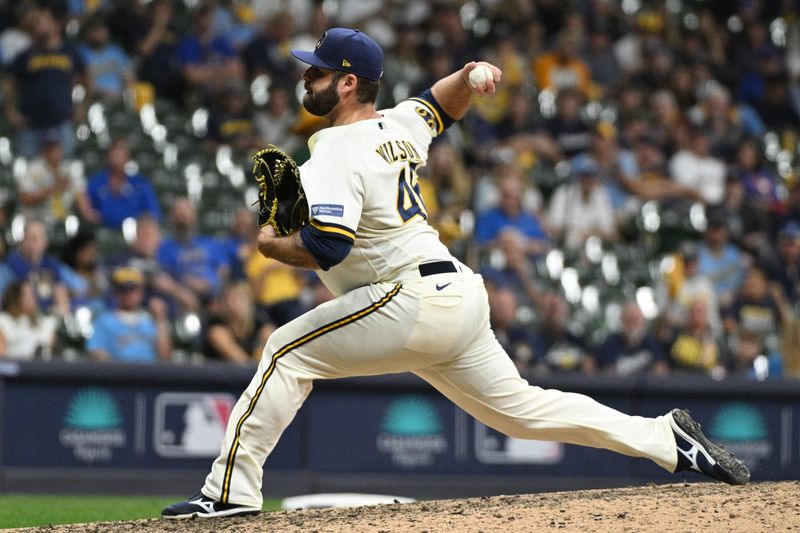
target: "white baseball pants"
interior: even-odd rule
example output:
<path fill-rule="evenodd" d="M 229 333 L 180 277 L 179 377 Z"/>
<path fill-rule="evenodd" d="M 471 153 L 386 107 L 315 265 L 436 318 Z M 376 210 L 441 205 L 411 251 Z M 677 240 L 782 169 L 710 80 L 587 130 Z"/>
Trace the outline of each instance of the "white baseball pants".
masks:
<path fill-rule="evenodd" d="M 201 492 L 220 502 L 260 507 L 263 464 L 318 379 L 384 374 L 412 371 L 478 420 L 512 437 L 556 441 L 606 449 L 630 456 L 649 458 L 672 473 L 677 465 L 677 449 L 667 417 L 647 418 L 629 416 L 598 403 L 587 396 L 530 386 L 519 374 L 514 365 L 495 338 L 489 326 L 489 305 L 481 277 L 472 273 L 444 273 L 405 281 L 401 284 L 383 283 L 361 287 L 314 309 L 275 331 L 266 344 L 257 372 L 232 411 L 219 456 L 215 461 Z"/>

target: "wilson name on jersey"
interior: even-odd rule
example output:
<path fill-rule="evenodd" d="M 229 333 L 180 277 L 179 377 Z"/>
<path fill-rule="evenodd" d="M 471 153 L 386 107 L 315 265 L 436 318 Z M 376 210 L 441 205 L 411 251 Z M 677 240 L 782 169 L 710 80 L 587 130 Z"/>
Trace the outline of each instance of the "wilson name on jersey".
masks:
<path fill-rule="evenodd" d="M 440 241 L 437 233 L 427 222 L 427 214 L 420 192 L 417 170 L 426 164 L 429 144 L 443 129 L 436 103 L 422 98 L 416 98 L 401 103 L 391 109 L 379 111 L 381 117 L 321 130 L 308 141 L 312 157 L 300 168 L 301 178 L 308 200 L 312 225 L 319 229 L 353 241 L 353 248 L 343 261 L 326 271 L 318 271 L 320 278 L 335 295 L 375 282 L 399 281 L 416 275 L 415 271 L 419 263 L 451 258 L 450 253 Z"/>

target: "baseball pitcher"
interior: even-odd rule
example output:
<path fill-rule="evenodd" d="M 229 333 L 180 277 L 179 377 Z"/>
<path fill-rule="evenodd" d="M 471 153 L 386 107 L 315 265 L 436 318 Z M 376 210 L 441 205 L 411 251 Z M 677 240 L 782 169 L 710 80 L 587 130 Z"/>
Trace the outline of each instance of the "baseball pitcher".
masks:
<path fill-rule="evenodd" d="M 162 516 L 171 518 L 228 516 L 260 513 L 263 463 L 311 391 L 315 380 L 410 371 L 421 377 L 481 422 L 513 437 L 557 441 L 612 450 L 625 455 L 650 459 L 670 472 L 692 470 L 731 484 L 744 484 L 750 479 L 747 467 L 721 447 L 709 442 L 686 411 L 677 409 L 656 418 L 632 417 L 600 404 L 586 396 L 535 387 L 523 380 L 490 329 L 487 296 L 481 277 L 454 258 L 429 224 L 417 181 L 417 171 L 426 161 L 431 141 L 467 112 L 472 97 L 492 94 L 502 77 L 499 68 L 484 62 L 470 62 L 460 70 L 436 82 L 431 89 L 390 109 L 376 110 L 375 103 L 383 67 L 383 52 L 376 42 L 359 30 L 334 28 L 324 33 L 313 51 L 292 50 L 293 55 L 309 65 L 303 76 L 306 92 L 303 103 L 309 112 L 326 118 L 330 125 L 309 139 L 310 159 L 298 169 L 307 210 L 299 209 L 296 194 L 288 211 L 303 213 L 303 220 L 289 228 L 272 220 L 276 200 L 264 192 L 258 248 L 262 254 L 296 267 L 314 269 L 336 297 L 278 329 L 267 342 L 257 372 L 234 408 L 220 452 L 199 494 L 163 509 Z M 284 186 L 288 165 L 281 161 L 277 169 L 265 168 L 264 173 Z"/>

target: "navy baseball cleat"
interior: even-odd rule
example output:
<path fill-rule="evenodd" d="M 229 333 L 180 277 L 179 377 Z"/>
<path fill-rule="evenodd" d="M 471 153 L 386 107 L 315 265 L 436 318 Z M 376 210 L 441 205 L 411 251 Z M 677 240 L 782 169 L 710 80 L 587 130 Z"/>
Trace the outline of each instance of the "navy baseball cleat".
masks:
<path fill-rule="evenodd" d="M 702 432 L 700 424 L 692 419 L 688 411 L 674 408 L 671 412 L 670 422 L 676 442 L 678 454 L 678 462 L 675 472 L 684 471 L 693 471 L 698 472 L 717 480 L 733 485 L 745 485 L 750 479 L 750 473 L 746 465 L 723 447 L 710 442 Z"/>
<path fill-rule="evenodd" d="M 197 517 L 204 518 L 255 515 L 261 512 L 261 508 L 249 507 L 243 505 L 229 504 L 223 504 L 207 497 L 200 492 L 186 501 L 178 502 L 163 509 L 161 515 L 164 518 L 176 519 Z"/>

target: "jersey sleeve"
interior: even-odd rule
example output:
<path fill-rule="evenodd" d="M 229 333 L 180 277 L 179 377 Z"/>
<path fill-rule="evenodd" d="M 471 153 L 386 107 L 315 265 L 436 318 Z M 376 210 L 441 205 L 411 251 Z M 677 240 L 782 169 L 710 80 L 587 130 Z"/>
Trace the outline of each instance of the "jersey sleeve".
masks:
<path fill-rule="evenodd" d="M 453 118 L 446 114 L 434 97 L 431 90 L 429 89 L 419 95 L 404 101 L 397 105 L 395 109 L 398 111 L 407 113 L 412 116 L 416 117 L 416 121 L 422 126 L 421 130 L 427 137 L 427 144 L 434 138 L 440 135 L 451 125 L 456 121 Z"/>
<path fill-rule="evenodd" d="M 325 153 L 317 154 L 313 165 L 307 164 L 300 167 L 301 179 L 308 203 L 310 216 L 310 225 L 323 234 L 354 242 L 365 196 L 361 176 L 353 169 L 349 158 L 346 153 L 334 153 L 327 149 Z"/>

